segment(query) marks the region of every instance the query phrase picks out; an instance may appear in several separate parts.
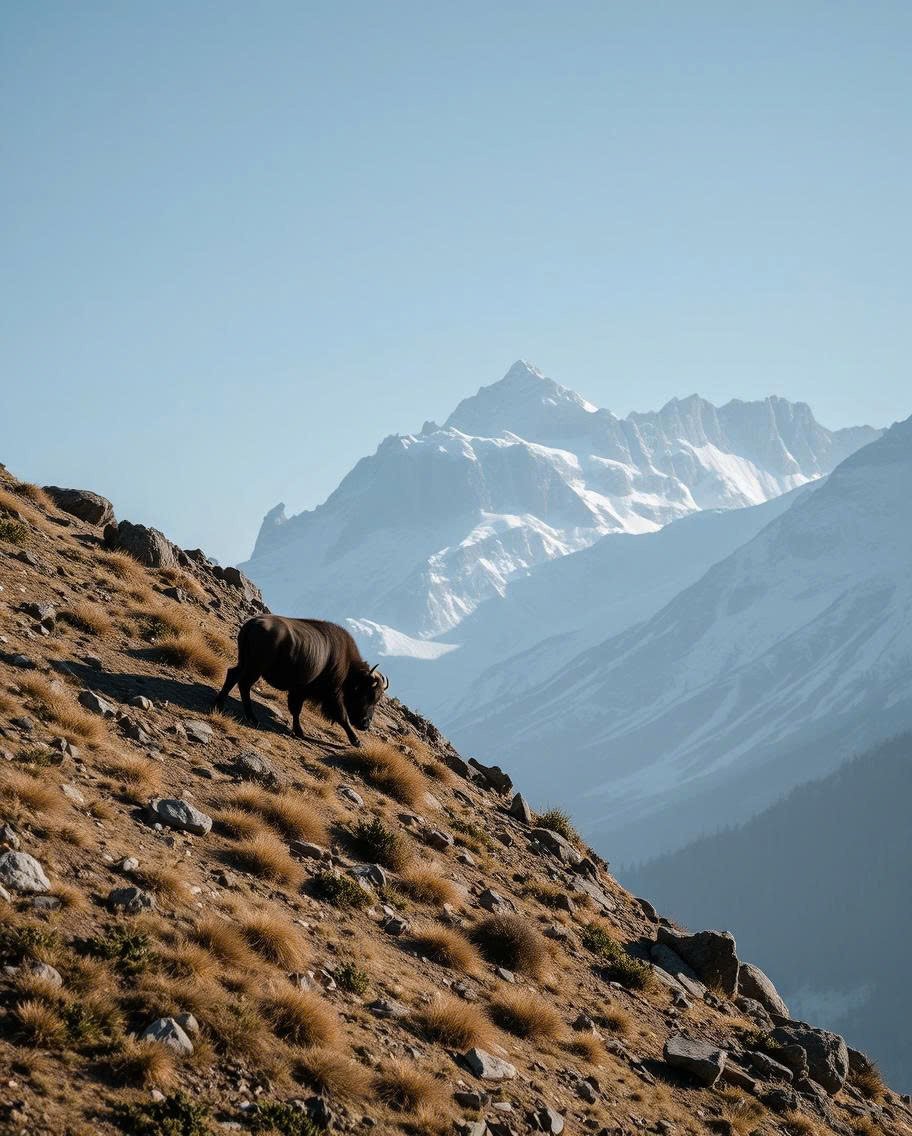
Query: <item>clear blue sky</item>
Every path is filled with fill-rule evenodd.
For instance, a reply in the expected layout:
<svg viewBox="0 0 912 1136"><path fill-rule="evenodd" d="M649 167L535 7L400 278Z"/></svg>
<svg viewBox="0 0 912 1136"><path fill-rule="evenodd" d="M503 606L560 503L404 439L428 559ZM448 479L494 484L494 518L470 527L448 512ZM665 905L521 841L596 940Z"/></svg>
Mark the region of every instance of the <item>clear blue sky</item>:
<svg viewBox="0 0 912 1136"><path fill-rule="evenodd" d="M247 556L263 512L281 498L294 510L317 503L386 433L418 429L524 356L596 403L624 413L696 391L716 401L776 393L810 402L824 424L885 423L912 413L909 377L912 154L910 139L912 3L757 0L750 2L321 2L7 2L0 4L3 253L0 267L0 459L29 480L91 486L113 497L120 515L157 524L183 545L202 545L226 562Z"/></svg>

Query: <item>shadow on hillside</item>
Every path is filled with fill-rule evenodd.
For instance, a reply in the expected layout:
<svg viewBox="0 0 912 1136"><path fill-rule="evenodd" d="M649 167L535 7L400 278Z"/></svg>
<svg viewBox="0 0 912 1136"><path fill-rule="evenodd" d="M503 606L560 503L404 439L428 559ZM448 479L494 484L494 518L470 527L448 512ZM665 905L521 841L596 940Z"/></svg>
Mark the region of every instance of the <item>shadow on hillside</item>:
<svg viewBox="0 0 912 1136"><path fill-rule="evenodd" d="M102 696L124 703L133 696L142 695L159 704L166 702L187 711L204 716L210 712L218 687L197 681L176 679L164 675L154 676L138 673L99 670L83 662L68 660L60 665L77 677L84 687ZM253 702L259 722L259 730L288 736L290 731L283 715L254 697ZM228 698L224 713L244 726L242 705L237 698ZM326 745L325 741L314 738L315 744Z"/></svg>

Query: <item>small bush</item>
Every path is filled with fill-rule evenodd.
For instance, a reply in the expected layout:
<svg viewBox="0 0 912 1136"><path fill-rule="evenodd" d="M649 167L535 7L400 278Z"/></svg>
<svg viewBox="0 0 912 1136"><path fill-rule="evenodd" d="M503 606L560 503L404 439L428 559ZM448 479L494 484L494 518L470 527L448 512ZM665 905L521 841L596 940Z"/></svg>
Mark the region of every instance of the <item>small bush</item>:
<svg viewBox="0 0 912 1136"><path fill-rule="evenodd" d="M643 991L651 988L655 981L650 965L630 956L620 943L600 924L593 922L584 927L581 937L582 945L600 960L604 976L610 981L616 981L629 988Z"/></svg>
<svg viewBox="0 0 912 1136"><path fill-rule="evenodd" d="M24 525L17 521L7 517L0 517L0 541L17 546L21 546L25 544L28 536L28 530Z"/></svg>
<svg viewBox="0 0 912 1136"><path fill-rule="evenodd" d="M279 1101L260 1101L250 1110L249 1119L250 1131L255 1134L268 1134L268 1136L319 1136L319 1130L302 1110L288 1103Z"/></svg>
<svg viewBox="0 0 912 1136"><path fill-rule="evenodd" d="M346 961L335 967L332 972L333 977L340 989L359 996L364 996L369 988L370 982L367 972L357 966L354 962Z"/></svg>
<svg viewBox="0 0 912 1136"><path fill-rule="evenodd" d="M731 1136L748 1136L761 1126L767 1111L756 1099L733 1087L726 1087L718 1093L722 1105L721 1118L727 1122Z"/></svg>
<svg viewBox="0 0 912 1136"><path fill-rule="evenodd" d="M576 844L580 843L580 838L567 812L559 808L552 808L537 816L537 826L547 829L556 833L572 843Z"/></svg>
<svg viewBox="0 0 912 1136"><path fill-rule="evenodd" d="M365 1067L340 1054L335 1049L318 1046L303 1050L296 1055L295 1076L317 1093L341 1100L363 1097L367 1093L370 1082L370 1074Z"/></svg>
<svg viewBox="0 0 912 1136"><path fill-rule="evenodd" d="M402 835L393 831L377 817L370 820L361 820L354 829L351 838L352 850L364 861L377 864L395 871L402 871L407 867L412 857L413 851L412 847Z"/></svg>
<svg viewBox="0 0 912 1136"><path fill-rule="evenodd" d="M67 1041L67 1030L66 1025L58 1010L42 1001L34 999L28 999L18 1003L13 1011L18 1034L25 1043L41 1048L57 1047Z"/></svg>
<svg viewBox="0 0 912 1136"><path fill-rule="evenodd" d="M478 1007L453 996L442 995L416 1014L416 1020L429 1038L448 1047L464 1050L476 1045L483 1045L491 1036L490 1024Z"/></svg>
<svg viewBox="0 0 912 1136"><path fill-rule="evenodd" d="M502 1028L517 1036L538 1041L557 1039L564 1031L564 1023L552 1005L531 991L519 990L500 993L493 998L488 1009L491 1018Z"/></svg>
<svg viewBox="0 0 912 1136"><path fill-rule="evenodd" d="M108 927L104 935L87 940L86 947L92 955L110 962L119 973L126 976L134 976L144 971L152 960L153 954L150 938L146 933L121 924Z"/></svg>
<svg viewBox="0 0 912 1136"><path fill-rule="evenodd" d="M263 1012L277 1035L292 1044L302 1046L335 1046L339 1036L339 1024L335 1014L326 1002L317 994L290 986L266 997L262 1003Z"/></svg>
<svg viewBox="0 0 912 1136"><path fill-rule="evenodd" d="M0 964L19 966L25 958L51 962L56 958L60 945L59 933L54 929L41 924L22 924L7 922L0 925Z"/></svg>
<svg viewBox="0 0 912 1136"><path fill-rule="evenodd" d="M471 939L490 963L530 976L538 976L543 972L548 956L545 941L536 929L525 919L517 915L494 914L480 920L471 931Z"/></svg>
<svg viewBox="0 0 912 1136"><path fill-rule="evenodd" d="M371 901L368 892L349 876L338 874L329 870L320 870L311 879L311 887L318 898L340 908L360 908L369 905Z"/></svg>
<svg viewBox="0 0 912 1136"><path fill-rule="evenodd" d="M423 1111L429 1112L443 1107L444 1095L443 1086L432 1077L404 1061L391 1061L377 1072L374 1078L374 1090L379 1100L395 1110L408 1113Z"/></svg>
<svg viewBox="0 0 912 1136"><path fill-rule="evenodd" d="M162 1100L129 1104L115 1104L113 1111L114 1120L128 1136L210 1136L211 1130L208 1121L210 1113L206 1105L193 1100L179 1092Z"/></svg>
<svg viewBox="0 0 912 1136"><path fill-rule="evenodd" d="M432 926L417 932L412 941L413 948L421 955L447 968L472 974L481 970L481 958L472 943L461 933L451 928L439 926Z"/></svg>
<svg viewBox="0 0 912 1136"><path fill-rule="evenodd" d="M403 892L412 899L420 903L435 904L441 906L445 904L456 905L460 903L462 898L460 891L454 882L442 876L438 867L434 865L408 867L402 875L399 885Z"/></svg>

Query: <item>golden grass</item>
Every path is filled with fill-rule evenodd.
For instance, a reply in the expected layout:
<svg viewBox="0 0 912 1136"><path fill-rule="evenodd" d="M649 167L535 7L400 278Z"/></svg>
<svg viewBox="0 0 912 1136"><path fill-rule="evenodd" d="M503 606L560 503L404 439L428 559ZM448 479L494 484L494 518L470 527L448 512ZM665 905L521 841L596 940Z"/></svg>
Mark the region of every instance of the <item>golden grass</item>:
<svg viewBox="0 0 912 1136"><path fill-rule="evenodd" d="M0 509L14 515L17 514L32 526L46 533L54 532L53 528L45 518L30 504L19 495L0 488Z"/></svg>
<svg viewBox="0 0 912 1136"><path fill-rule="evenodd" d="M607 1055L601 1040L593 1034L587 1033L580 1033L569 1039L565 1044L567 1051L589 1064L595 1066L602 1066L605 1062Z"/></svg>
<svg viewBox="0 0 912 1136"><path fill-rule="evenodd" d="M471 974L477 974L482 968L481 957L473 945L461 932L447 927L432 925L417 931L412 940L415 949L422 955L447 968Z"/></svg>
<svg viewBox="0 0 912 1136"><path fill-rule="evenodd" d="M102 551L97 554L98 563L103 570L118 580L138 588L147 588L149 578L146 569L134 558L124 551Z"/></svg>
<svg viewBox="0 0 912 1136"><path fill-rule="evenodd" d="M185 633L163 638L156 643L156 651L161 660L177 668L186 668L208 679L215 679L223 673L225 666L221 658L211 649L200 635Z"/></svg>
<svg viewBox="0 0 912 1136"><path fill-rule="evenodd" d="M261 1003L262 1010L276 1035L289 1043L300 1046L337 1046L340 1035L340 1026L336 1014L324 999L316 993L289 986L266 996Z"/></svg>
<svg viewBox="0 0 912 1136"><path fill-rule="evenodd" d="M875 1064L869 1063L865 1068L850 1074L850 1082L867 1100L876 1101L880 1099L885 1095L886 1087L878 1068Z"/></svg>
<svg viewBox="0 0 912 1136"><path fill-rule="evenodd" d="M62 910L85 910L90 906L88 898L82 890L72 885L61 883L55 883L48 893L59 901Z"/></svg>
<svg viewBox="0 0 912 1136"><path fill-rule="evenodd" d="M115 625L103 608L90 602L81 601L71 604L60 612L59 618L84 632L103 638L109 637Z"/></svg>
<svg viewBox="0 0 912 1136"><path fill-rule="evenodd" d="M200 920L189 933L193 941L223 963L231 967L244 968L254 963L254 957L243 934L237 926L217 916L208 916Z"/></svg>
<svg viewBox="0 0 912 1136"><path fill-rule="evenodd" d="M27 999L17 1003L13 1010L13 1014L19 1036L28 1044L41 1048L49 1048L63 1044L66 1039L66 1025L56 1009L42 1001L34 999Z"/></svg>
<svg viewBox="0 0 912 1136"><path fill-rule="evenodd" d="M428 745L421 739L416 736L410 735L398 739L398 743L407 750L410 758L426 776L446 786L450 786L456 783L457 777L443 761L436 757Z"/></svg>
<svg viewBox="0 0 912 1136"><path fill-rule="evenodd" d="M67 1000L67 994L63 988L52 981L31 971L21 968L16 978L16 992L22 1000L32 1000L52 1006L62 1006Z"/></svg>
<svg viewBox="0 0 912 1136"><path fill-rule="evenodd" d="M167 585L178 587L200 601L205 601L207 597L206 591L194 577L180 568L168 566L157 570L156 574L161 581Z"/></svg>
<svg viewBox="0 0 912 1136"><path fill-rule="evenodd" d="M332 1099L349 1100L365 1097L372 1081L369 1070L331 1048L316 1046L302 1050L295 1055L294 1070L296 1080L300 1080L317 1093L326 1095Z"/></svg>
<svg viewBox="0 0 912 1136"><path fill-rule="evenodd" d="M216 820L225 833L234 838L249 838L268 833L268 828L265 823L258 815L238 809L220 810L216 815Z"/></svg>
<svg viewBox="0 0 912 1136"><path fill-rule="evenodd" d="M232 854L238 866L256 876L292 887L299 887L303 881L305 873L299 864L292 858L285 845L276 837L267 831L238 841L232 848Z"/></svg>
<svg viewBox="0 0 912 1136"><path fill-rule="evenodd" d="M50 827L51 834L56 838L75 847L86 849L95 845L94 836L91 830L72 822L66 822L61 824L55 824Z"/></svg>
<svg viewBox="0 0 912 1136"><path fill-rule="evenodd" d="M722 1119L728 1122L730 1132L735 1136L748 1136L760 1126L766 1114L764 1107L754 1098L734 1087L725 1087L718 1094L722 1106L721 1115Z"/></svg>
<svg viewBox="0 0 912 1136"><path fill-rule="evenodd" d="M174 903L189 899L188 883L185 875L177 866L162 866L149 865L143 866L131 873L131 879L135 880L140 886L153 893L157 899L165 899Z"/></svg>
<svg viewBox="0 0 912 1136"><path fill-rule="evenodd" d="M121 783L132 799L139 803L145 801L148 797L157 795L162 785L162 778L160 766L152 760L138 756L117 753L113 751L103 751L98 763L101 770L115 780Z"/></svg>
<svg viewBox="0 0 912 1136"><path fill-rule="evenodd" d="M123 1041L121 1050L110 1057L110 1068L116 1079L127 1084L166 1089L173 1087L177 1080L176 1060L174 1052L170 1048L155 1041L140 1041L128 1038Z"/></svg>
<svg viewBox="0 0 912 1136"><path fill-rule="evenodd" d="M327 828L322 818L300 793L291 790L275 793L257 786L245 785L234 792L226 801L229 807L257 815L274 830L290 840L300 840L326 845L329 839Z"/></svg>
<svg viewBox="0 0 912 1136"><path fill-rule="evenodd" d="M289 970L300 969L308 955L304 941L296 928L285 918L267 911L257 911L240 919L240 930L246 941L256 954L270 962Z"/></svg>
<svg viewBox="0 0 912 1136"><path fill-rule="evenodd" d="M633 1025L633 1020L630 1014L621 1006L608 1004L602 1011L599 1017L600 1024L612 1033L624 1036L630 1033Z"/></svg>
<svg viewBox="0 0 912 1136"><path fill-rule="evenodd" d="M550 1003L532 991L519 989L502 991L492 998L487 1011L495 1023L514 1035L538 1041L559 1039L564 1033L564 1023L560 1015Z"/></svg>
<svg viewBox="0 0 912 1136"><path fill-rule="evenodd" d="M795 1109L783 1114L782 1121L789 1136L820 1136L821 1129L815 1121Z"/></svg>
<svg viewBox="0 0 912 1136"><path fill-rule="evenodd" d="M405 1061L395 1060L388 1063L378 1070L373 1079L373 1089L378 1099L388 1106L400 1112L411 1113L442 1111L445 1101L445 1091L440 1082Z"/></svg>
<svg viewBox="0 0 912 1136"><path fill-rule="evenodd" d="M417 902L440 905L448 904L453 906L460 905L463 897L455 883L441 875L439 866L432 864L410 866L404 871L398 883L400 888L411 898Z"/></svg>
<svg viewBox="0 0 912 1136"><path fill-rule="evenodd" d="M430 1039L452 1048L465 1049L488 1042L492 1034L491 1026L484 1014L477 1006L450 995L440 995L427 1006L418 1011L415 1016L417 1022Z"/></svg>
<svg viewBox="0 0 912 1136"><path fill-rule="evenodd" d="M413 808L422 802L426 791L426 782L420 771L401 753L388 743L367 738L360 748L347 750L345 757L348 766L359 773L363 778L380 791Z"/></svg>
<svg viewBox="0 0 912 1136"><path fill-rule="evenodd" d="M883 1136L882 1130L878 1126L869 1116L858 1116L850 1119L849 1124L854 1136Z"/></svg>
<svg viewBox="0 0 912 1136"><path fill-rule="evenodd" d="M221 972L220 961L205 947L193 942L181 942L169 947L162 957L165 972L176 978L191 979L202 982L208 982L218 977Z"/></svg>
<svg viewBox="0 0 912 1136"><path fill-rule="evenodd" d="M56 726L68 741L97 745L107 734L103 718L83 708L60 683L53 683L42 675L28 675L20 681L20 687L30 700L41 719Z"/></svg>
<svg viewBox="0 0 912 1136"><path fill-rule="evenodd" d="M479 920L472 929L470 936L471 940L489 962L516 972L538 978L543 973L549 957L546 942L539 932L522 916L507 914L493 914Z"/></svg>
<svg viewBox="0 0 912 1136"><path fill-rule="evenodd" d="M0 799L15 807L22 808L38 816L55 816L67 807L66 799L55 785L51 785L45 780L15 769L2 769L0 773Z"/></svg>
<svg viewBox="0 0 912 1136"><path fill-rule="evenodd" d="M33 483L19 482L15 486L15 492L25 497L35 505L46 512L56 510L56 505L43 488Z"/></svg>
<svg viewBox="0 0 912 1136"><path fill-rule="evenodd" d="M8 691L0 690L0 715L8 716L12 716L18 712L20 708L19 703Z"/></svg>

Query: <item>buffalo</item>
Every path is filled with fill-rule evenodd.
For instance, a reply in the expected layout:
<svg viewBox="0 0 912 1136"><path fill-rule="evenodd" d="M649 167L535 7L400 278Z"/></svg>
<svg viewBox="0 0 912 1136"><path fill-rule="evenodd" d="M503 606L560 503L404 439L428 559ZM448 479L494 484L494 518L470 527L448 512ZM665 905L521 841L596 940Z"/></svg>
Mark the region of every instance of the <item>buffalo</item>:
<svg viewBox="0 0 912 1136"><path fill-rule="evenodd" d="M342 726L352 747L361 744L352 726L368 731L378 702L389 684L384 675L364 661L352 636L343 628L332 622L267 615L250 618L241 628L238 635L238 663L228 670L225 681L213 705L221 711L232 688L238 686L247 723L257 725L250 697L251 688L261 678L274 688L287 692L294 736L304 738L299 717L305 701L315 704L329 720Z"/></svg>

